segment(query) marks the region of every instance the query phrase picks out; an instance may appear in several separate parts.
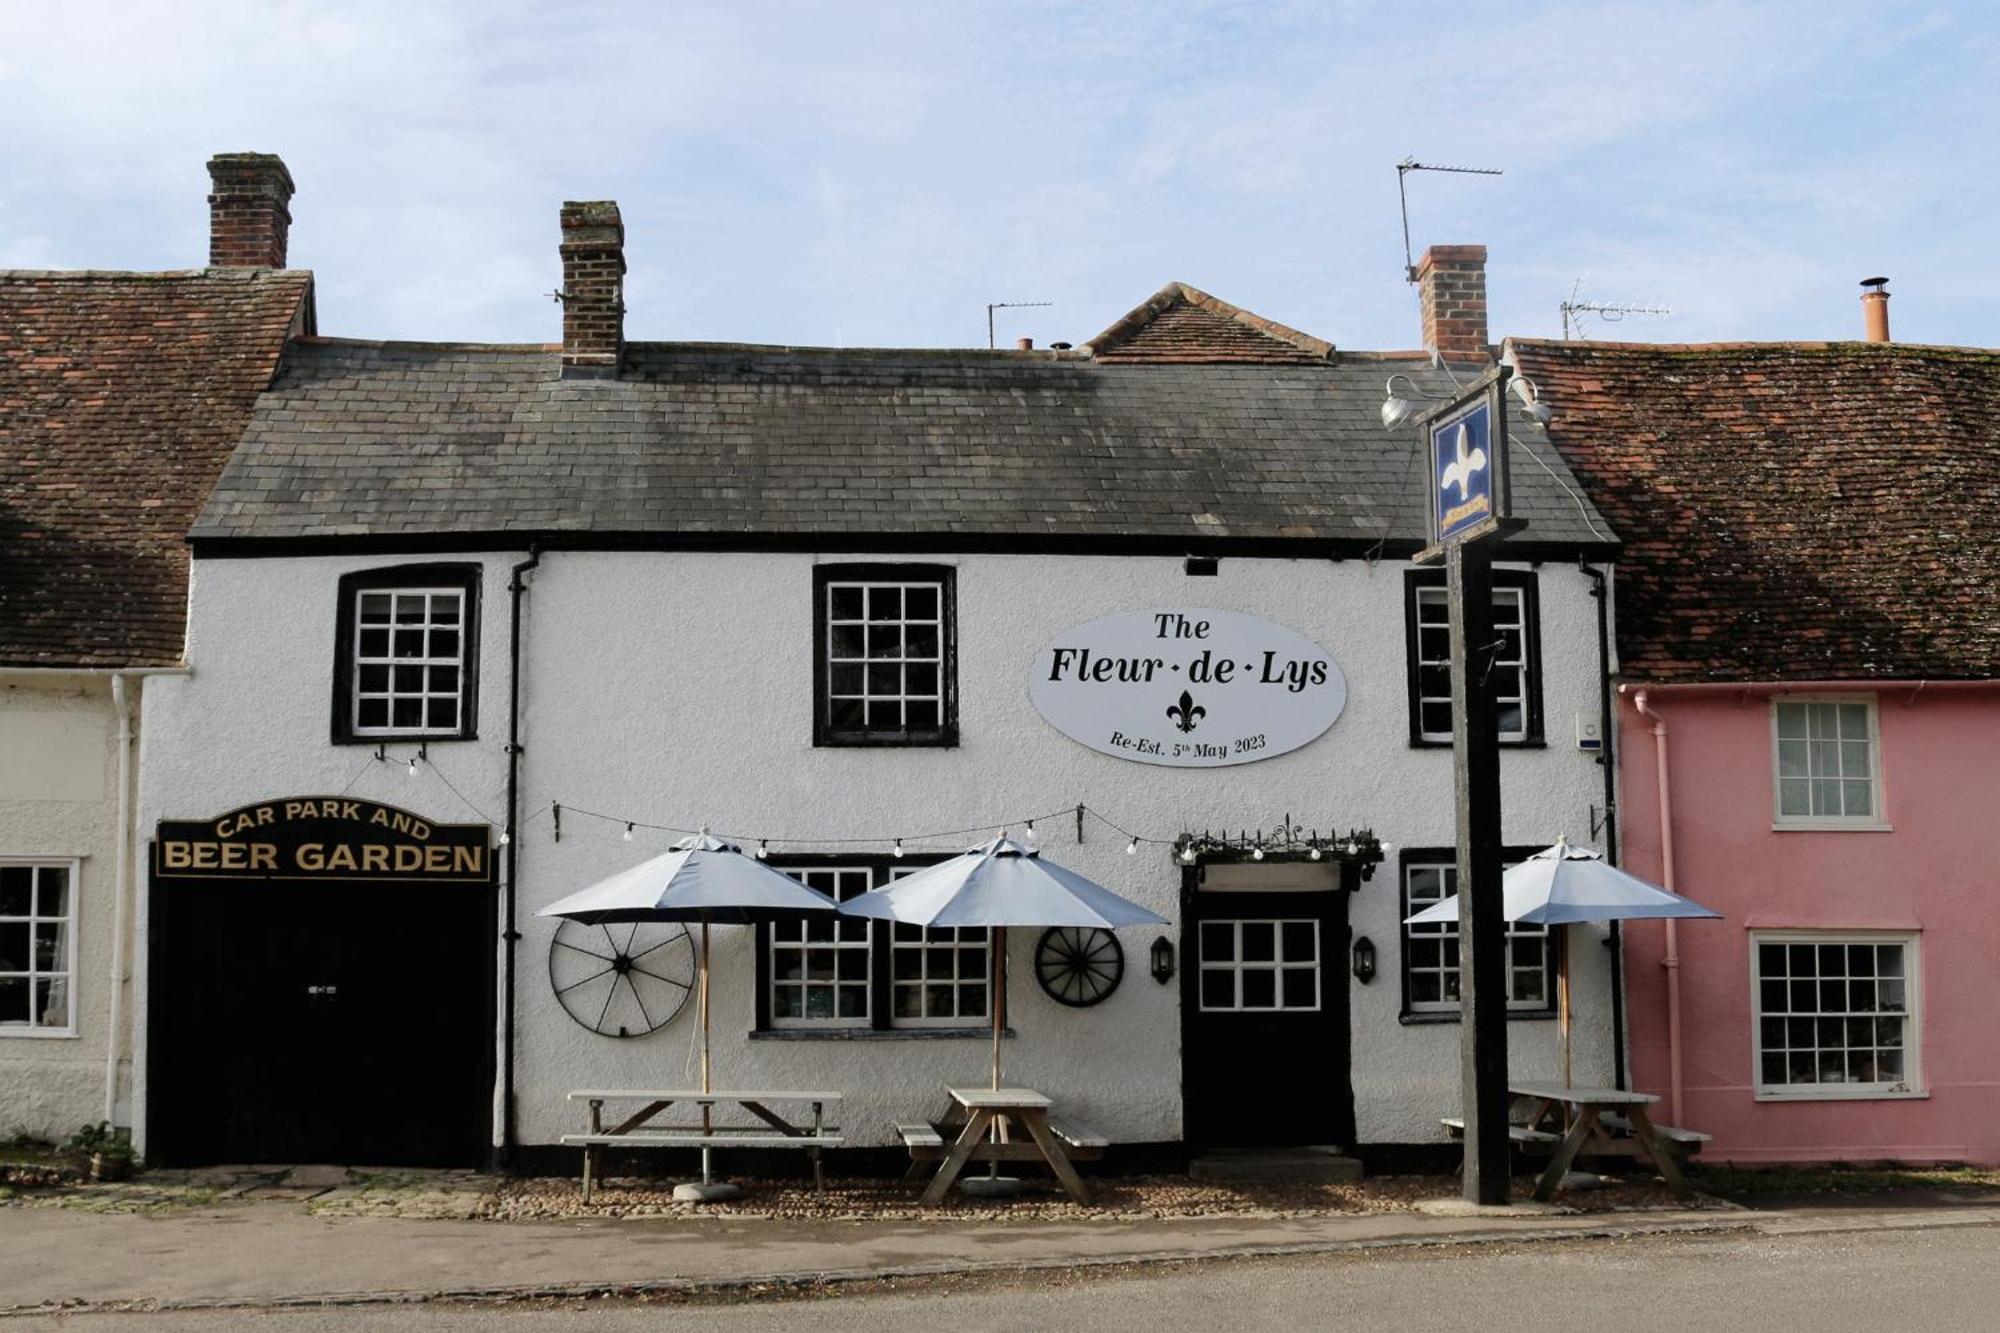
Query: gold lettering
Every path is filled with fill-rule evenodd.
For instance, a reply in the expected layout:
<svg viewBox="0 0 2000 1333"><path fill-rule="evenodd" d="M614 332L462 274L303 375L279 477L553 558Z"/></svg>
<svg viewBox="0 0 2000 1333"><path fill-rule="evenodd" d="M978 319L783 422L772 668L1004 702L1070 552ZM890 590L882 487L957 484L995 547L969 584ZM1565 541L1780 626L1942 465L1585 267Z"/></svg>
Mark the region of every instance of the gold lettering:
<svg viewBox="0 0 2000 1333"><path fill-rule="evenodd" d="M249 844L250 860L250 868L254 870L260 869L276 871L276 846L268 843Z"/></svg>
<svg viewBox="0 0 2000 1333"><path fill-rule="evenodd" d="M260 827L272 824L274 817L274 812L272 806L266 805L258 808L256 812L257 818L257 823Z"/></svg>
<svg viewBox="0 0 2000 1333"><path fill-rule="evenodd" d="M309 871L319 871L325 867L325 858L322 843L303 843L295 851L295 861L299 868Z"/></svg>
<svg viewBox="0 0 2000 1333"><path fill-rule="evenodd" d="M193 869L212 869L217 867L218 859L217 853L218 849L215 843L202 842L193 844Z"/></svg>
<svg viewBox="0 0 2000 1333"><path fill-rule="evenodd" d="M387 872L389 868L389 848L379 844L371 844L363 847L361 857L361 870L366 871Z"/></svg>
<svg viewBox="0 0 2000 1333"><path fill-rule="evenodd" d="M384 827L390 827L388 811L382 807L376 807L368 819L370 823Z"/></svg>
<svg viewBox="0 0 2000 1333"><path fill-rule="evenodd" d="M356 858L353 847L346 844L338 844L332 849L327 858L326 866L327 870L342 870L353 871L357 869Z"/></svg>
<svg viewBox="0 0 2000 1333"><path fill-rule="evenodd" d="M481 853L485 850L477 845L454 847L451 873L478 876L482 874L481 863Z"/></svg>
<svg viewBox="0 0 2000 1333"><path fill-rule="evenodd" d="M447 848L436 846L422 848L425 874L446 874L449 870L449 852Z"/></svg>
<svg viewBox="0 0 2000 1333"><path fill-rule="evenodd" d="M348 801L343 804L339 802L332 803L336 808L328 817L339 817L356 822L360 822L362 818L361 811L361 803L357 801Z"/></svg>
<svg viewBox="0 0 2000 1333"><path fill-rule="evenodd" d="M422 862L422 849L407 845L397 845L395 849L394 869L399 873L420 870Z"/></svg>
<svg viewBox="0 0 2000 1333"><path fill-rule="evenodd" d="M306 816L310 803L298 801L289 801L284 803L284 818L289 822Z"/></svg>
<svg viewBox="0 0 2000 1333"><path fill-rule="evenodd" d="M186 869L192 865L189 843L183 841L171 840L162 844L162 863L166 869Z"/></svg>
<svg viewBox="0 0 2000 1333"><path fill-rule="evenodd" d="M220 868L227 870L238 870L246 868L248 863L248 853L246 844L232 843L220 844Z"/></svg>

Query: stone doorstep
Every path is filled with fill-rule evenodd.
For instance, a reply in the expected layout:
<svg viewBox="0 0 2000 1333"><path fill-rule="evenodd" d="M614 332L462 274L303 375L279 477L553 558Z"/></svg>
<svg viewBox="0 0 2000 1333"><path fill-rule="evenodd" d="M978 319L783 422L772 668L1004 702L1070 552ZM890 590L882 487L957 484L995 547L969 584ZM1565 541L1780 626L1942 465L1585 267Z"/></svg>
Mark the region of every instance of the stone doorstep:
<svg viewBox="0 0 2000 1333"><path fill-rule="evenodd" d="M1358 1182L1365 1176L1361 1162L1333 1146L1306 1146L1281 1149L1238 1149L1210 1151L1189 1161L1189 1178L1210 1183L1306 1183L1337 1184Z"/></svg>

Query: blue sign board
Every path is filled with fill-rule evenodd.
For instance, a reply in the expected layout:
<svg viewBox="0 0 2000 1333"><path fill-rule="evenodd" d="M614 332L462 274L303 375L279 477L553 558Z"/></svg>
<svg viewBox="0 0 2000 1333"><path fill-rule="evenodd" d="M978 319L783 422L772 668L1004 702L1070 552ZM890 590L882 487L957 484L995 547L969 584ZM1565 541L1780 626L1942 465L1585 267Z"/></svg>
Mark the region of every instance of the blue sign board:
<svg viewBox="0 0 2000 1333"><path fill-rule="evenodd" d="M1434 545L1461 539L1482 526L1488 531L1506 514L1505 424L1498 414L1504 410L1497 393L1479 392L1476 396L1428 422L1431 482L1431 535Z"/></svg>

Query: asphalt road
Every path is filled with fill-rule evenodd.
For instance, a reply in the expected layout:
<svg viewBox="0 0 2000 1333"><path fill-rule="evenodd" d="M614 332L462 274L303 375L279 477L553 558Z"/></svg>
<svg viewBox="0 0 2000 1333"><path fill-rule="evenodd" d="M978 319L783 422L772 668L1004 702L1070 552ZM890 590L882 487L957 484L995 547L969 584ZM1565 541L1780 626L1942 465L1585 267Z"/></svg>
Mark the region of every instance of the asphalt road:
<svg viewBox="0 0 2000 1333"><path fill-rule="evenodd" d="M1141 1329L1242 1333L1252 1329L1467 1330L1517 1329L1770 1331L1991 1330L2000 1326L2000 1227L1965 1226L1776 1237L1742 1234L1487 1246L1268 1260L1217 1261L1193 1266L952 1280L887 1291L851 1288L826 1296L693 1304L657 1302L475 1307L430 1305L287 1311L200 1311L36 1317L0 1322L6 1333L49 1330L149 1333L226 1329L281 1333L378 1329L409 1333L559 1329L655 1333L668 1324L712 1330L810 1329L815 1333L957 1333L961 1330Z"/></svg>

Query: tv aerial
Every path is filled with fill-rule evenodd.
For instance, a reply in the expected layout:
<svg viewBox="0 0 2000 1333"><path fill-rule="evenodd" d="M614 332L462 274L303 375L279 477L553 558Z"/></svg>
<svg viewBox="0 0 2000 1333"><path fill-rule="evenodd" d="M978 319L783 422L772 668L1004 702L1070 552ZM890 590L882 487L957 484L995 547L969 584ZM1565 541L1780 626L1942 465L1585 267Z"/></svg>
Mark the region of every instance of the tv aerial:
<svg viewBox="0 0 2000 1333"><path fill-rule="evenodd" d="M1585 318L1594 317L1608 323L1620 322L1629 317L1664 317L1672 314L1672 307L1627 305L1580 300L1582 278L1578 278L1573 285L1569 298L1560 303L1564 341L1582 338Z"/></svg>
<svg viewBox="0 0 2000 1333"><path fill-rule="evenodd" d="M1411 246L1408 214L1406 181L1409 173L1422 171L1487 176L1498 176L1504 174L1502 169L1423 163L1411 157L1397 164L1399 196L1406 264L1405 269L1406 281L1415 284L1417 277Z"/></svg>
<svg viewBox="0 0 2000 1333"><path fill-rule="evenodd" d="M996 349L994 312L998 309L1049 307L1055 303L1048 301L1028 301L1026 302L995 302L986 304L989 338L989 350Z"/></svg>

